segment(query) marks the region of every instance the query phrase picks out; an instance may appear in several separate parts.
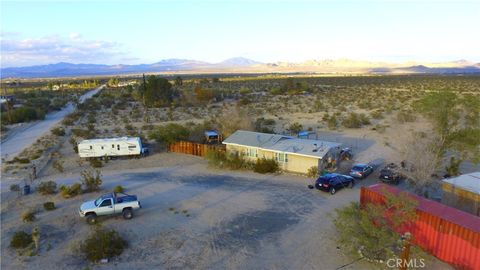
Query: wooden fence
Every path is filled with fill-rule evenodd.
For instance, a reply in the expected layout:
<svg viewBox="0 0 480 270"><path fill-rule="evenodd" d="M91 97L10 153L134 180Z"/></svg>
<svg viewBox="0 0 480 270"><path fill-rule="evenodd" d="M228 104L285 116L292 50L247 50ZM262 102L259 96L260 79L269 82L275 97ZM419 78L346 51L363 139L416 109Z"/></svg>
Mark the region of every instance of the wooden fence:
<svg viewBox="0 0 480 270"><path fill-rule="evenodd" d="M225 151L226 150L225 145L221 144L222 145L213 145L197 143L185 141L178 141L178 142L171 144L168 146L168 150L171 152L181 153L199 156L204 157L209 150Z"/></svg>

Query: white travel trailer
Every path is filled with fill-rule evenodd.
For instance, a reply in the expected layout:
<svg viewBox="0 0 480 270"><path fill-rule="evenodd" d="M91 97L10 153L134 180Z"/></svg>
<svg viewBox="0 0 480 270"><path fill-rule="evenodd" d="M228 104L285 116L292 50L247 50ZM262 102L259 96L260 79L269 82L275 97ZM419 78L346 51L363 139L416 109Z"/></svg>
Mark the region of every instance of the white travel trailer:
<svg viewBox="0 0 480 270"><path fill-rule="evenodd" d="M131 156L138 156L146 154L149 151L143 147L141 141L139 137L120 137L118 138L114 138L94 139L84 140L78 144L78 153L80 157L85 158L100 157Z"/></svg>

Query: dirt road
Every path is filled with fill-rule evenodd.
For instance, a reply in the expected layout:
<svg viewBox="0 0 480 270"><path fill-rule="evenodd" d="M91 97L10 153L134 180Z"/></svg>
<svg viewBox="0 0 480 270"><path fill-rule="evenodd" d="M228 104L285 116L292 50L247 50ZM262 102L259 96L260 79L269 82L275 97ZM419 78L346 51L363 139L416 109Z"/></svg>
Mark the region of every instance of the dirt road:
<svg viewBox="0 0 480 270"><path fill-rule="evenodd" d="M305 186L311 181L303 177L288 175L261 175L249 172L220 171L208 169L204 161L199 160L193 164L144 169L121 170L104 172L103 192L85 194L80 197L66 200L59 196L43 197L37 193L14 200L12 192L2 191L2 269L29 269L34 266L40 269L81 269L88 266L75 249L76 242L84 239L92 229L75 211L83 200L92 199L120 184L126 188L126 193L139 195L143 208L136 212L133 220L125 221L121 217L107 218L101 221L103 227L115 229L128 240L129 246L120 257L107 264L95 265L94 269L333 269L351 262L335 244L335 232L329 214L337 208L359 199L359 186L371 183L375 179L365 180L352 189L342 189L335 195L309 189ZM44 234L40 256L20 257L7 246L12 233L20 229L30 232L34 225L39 225ZM54 201L59 209L49 212L42 211L37 215L38 219L34 224L21 223L20 214L26 206L40 205L47 200ZM372 265L366 262L359 262L341 269L372 269ZM78 181L78 176L57 179L57 183L69 184Z"/></svg>
<svg viewBox="0 0 480 270"><path fill-rule="evenodd" d="M73 104L69 103L62 110L50 113L46 115L45 119L26 126L25 128L21 128L3 140L0 146L1 150L1 160L11 160L22 151L33 143L44 134L57 124L64 119L65 116L73 112L75 108ZM103 85L86 93L80 97L80 104L100 91L105 86Z"/></svg>

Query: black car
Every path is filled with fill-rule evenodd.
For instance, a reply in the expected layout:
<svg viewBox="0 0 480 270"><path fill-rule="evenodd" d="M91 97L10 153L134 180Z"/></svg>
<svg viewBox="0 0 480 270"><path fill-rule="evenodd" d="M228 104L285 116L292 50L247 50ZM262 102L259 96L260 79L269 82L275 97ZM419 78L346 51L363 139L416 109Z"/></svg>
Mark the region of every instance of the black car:
<svg viewBox="0 0 480 270"><path fill-rule="evenodd" d="M337 190L342 188L344 187L348 187L352 188L354 185L354 178L351 177L346 175L343 175L335 173L331 173L320 176L316 181L315 184L315 188L316 188L323 191L330 192L332 195L336 193Z"/></svg>
<svg viewBox="0 0 480 270"><path fill-rule="evenodd" d="M361 179L365 178L372 173L374 169L373 168L372 166L365 164L357 164L353 166L349 174L352 177L356 178Z"/></svg>
<svg viewBox="0 0 480 270"><path fill-rule="evenodd" d="M392 163L390 163L381 170L380 173L379 180L385 183L398 185L401 180L405 179L405 176L401 173L399 172L399 168L396 164Z"/></svg>

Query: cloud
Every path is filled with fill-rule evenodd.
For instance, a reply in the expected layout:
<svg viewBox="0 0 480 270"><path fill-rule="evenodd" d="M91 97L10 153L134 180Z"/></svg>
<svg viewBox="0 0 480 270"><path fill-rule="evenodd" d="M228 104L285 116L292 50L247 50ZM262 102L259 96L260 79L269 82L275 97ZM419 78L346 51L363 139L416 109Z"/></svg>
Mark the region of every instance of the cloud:
<svg viewBox="0 0 480 270"><path fill-rule="evenodd" d="M71 33L68 37L54 36L50 36L34 39L20 39L18 35L13 35L2 32L1 41L1 67L17 66L40 65L60 62L83 63L110 63L114 59L125 56L125 52L122 50L122 46L120 43L98 40L90 40L84 39L79 33Z"/></svg>

